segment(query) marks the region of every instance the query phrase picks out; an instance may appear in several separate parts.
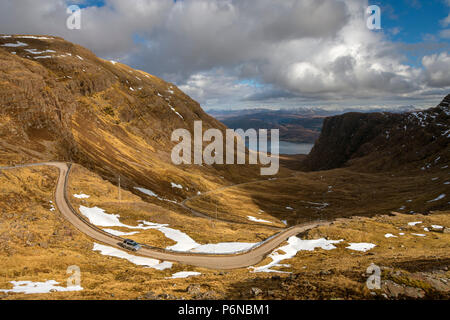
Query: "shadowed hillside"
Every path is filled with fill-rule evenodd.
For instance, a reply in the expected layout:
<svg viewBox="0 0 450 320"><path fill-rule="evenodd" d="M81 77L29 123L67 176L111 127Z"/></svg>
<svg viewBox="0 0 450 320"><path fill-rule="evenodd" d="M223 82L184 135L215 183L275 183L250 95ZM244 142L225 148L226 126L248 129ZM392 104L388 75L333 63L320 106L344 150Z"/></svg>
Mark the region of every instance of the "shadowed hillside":
<svg viewBox="0 0 450 320"><path fill-rule="evenodd" d="M383 113L350 113L325 119L323 129L320 137L312 151L303 164L306 169L311 171L326 170L352 165L356 165L365 170L379 170L403 167L407 167L416 162L425 167L432 166L434 161L439 164L446 163L450 160L450 151L449 147L450 135L450 94L437 107L419 112L410 112L401 114Z"/></svg>

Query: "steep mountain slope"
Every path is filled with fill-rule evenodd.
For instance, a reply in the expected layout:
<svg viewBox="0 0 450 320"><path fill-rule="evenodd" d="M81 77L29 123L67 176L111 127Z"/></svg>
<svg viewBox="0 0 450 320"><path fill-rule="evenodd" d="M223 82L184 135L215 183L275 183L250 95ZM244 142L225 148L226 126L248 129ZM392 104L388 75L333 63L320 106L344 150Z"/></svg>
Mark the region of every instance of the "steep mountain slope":
<svg viewBox="0 0 450 320"><path fill-rule="evenodd" d="M0 164L26 163L49 160L68 160L77 162L100 173L114 183L121 174L123 184L131 188L138 186L147 187L160 195L168 194L183 197L223 184L226 180L241 181L255 177L259 170L253 166L242 170L229 166L199 166L179 167L172 165L170 154L174 144L170 140L173 130L183 128L193 132L194 121L202 120L204 129L212 128L225 129L224 125L206 114L197 103L173 85L151 75L116 62L99 59L88 50L57 37L39 36L0 36ZM184 189L172 189L171 182L182 185Z"/></svg>
<svg viewBox="0 0 450 320"><path fill-rule="evenodd" d="M450 94L437 107L419 112L411 112L399 114L385 113L350 113L338 116L327 118L324 122L322 133L312 151L303 164L306 169L313 171L324 170L353 165L365 170L384 170L406 168L417 164L425 169L431 166L448 164L450 157L450 150L449 146L450 138Z"/></svg>

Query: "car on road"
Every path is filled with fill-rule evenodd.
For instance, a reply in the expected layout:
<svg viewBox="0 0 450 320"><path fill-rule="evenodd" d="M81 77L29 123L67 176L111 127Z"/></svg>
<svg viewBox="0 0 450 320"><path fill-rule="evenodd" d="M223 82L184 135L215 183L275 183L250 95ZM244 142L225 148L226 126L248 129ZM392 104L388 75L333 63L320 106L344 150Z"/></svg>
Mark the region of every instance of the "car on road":
<svg viewBox="0 0 450 320"><path fill-rule="evenodd" d="M141 249L141 245L140 245L135 241L130 239L126 239L118 245L128 250L133 251L137 251Z"/></svg>

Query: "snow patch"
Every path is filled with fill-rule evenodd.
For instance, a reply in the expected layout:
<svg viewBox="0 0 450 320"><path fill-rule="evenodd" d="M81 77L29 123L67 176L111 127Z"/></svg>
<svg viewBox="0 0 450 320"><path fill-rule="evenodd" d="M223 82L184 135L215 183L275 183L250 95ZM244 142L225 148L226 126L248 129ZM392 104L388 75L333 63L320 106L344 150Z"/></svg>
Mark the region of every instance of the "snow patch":
<svg viewBox="0 0 450 320"><path fill-rule="evenodd" d="M29 39L44 40L52 40L53 38L44 37L28 36L16 36L16 38Z"/></svg>
<svg viewBox="0 0 450 320"><path fill-rule="evenodd" d="M418 221L416 222L409 222L408 225L411 226L415 226L419 224L420 224L424 223L422 221Z"/></svg>
<svg viewBox="0 0 450 320"><path fill-rule="evenodd" d="M49 53L56 53L56 51L52 50L39 51L35 51L38 49L23 49L26 51L30 53L30 54L34 54L34 55L38 54Z"/></svg>
<svg viewBox="0 0 450 320"><path fill-rule="evenodd" d="M165 279L179 279L191 277L196 276L198 276L202 274L198 272L179 272L174 274L170 277Z"/></svg>
<svg viewBox="0 0 450 320"><path fill-rule="evenodd" d="M180 251L182 252L191 250L200 246L199 244L188 235L178 230L166 227L167 226L163 226L159 227L156 227L156 229L163 233L166 237L178 243L175 244L175 245L167 247L168 250L176 251Z"/></svg>
<svg viewBox="0 0 450 320"><path fill-rule="evenodd" d="M387 233L386 235L385 233L385 238L395 238L398 237L392 234L388 233Z"/></svg>
<svg viewBox="0 0 450 320"><path fill-rule="evenodd" d="M141 224L137 226L131 226L121 223L119 219L121 215L109 214L102 209L97 207L89 208L80 205L80 212L89 219L90 222L95 225L101 227L121 227L131 229L149 230L152 229L160 231L168 238L176 242L176 244L165 249L178 252L210 253L221 254L227 254L236 253L248 250L260 244L258 243L222 243L201 245L194 240L188 235L182 231L171 228L169 228L167 224L161 224L145 221L137 221ZM119 231L108 229L104 230L112 234L117 234Z"/></svg>
<svg viewBox="0 0 450 320"><path fill-rule="evenodd" d="M158 195L152 191L144 188L136 187L135 188L135 189L147 195L158 198Z"/></svg>
<svg viewBox="0 0 450 320"><path fill-rule="evenodd" d="M428 201L428 203L434 202L444 199L446 196L446 194L442 194L436 198L432 200Z"/></svg>
<svg viewBox="0 0 450 320"><path fill-rule="evenodd" d="M170 228L166 225L160 225L151 223L144 221L143 223L146 225L150 225L154 226L154 229L158 230L164 234L168 238L176 242L176 244L165 249L178 252L193 252L197 253L218 254L229 254L236 253L248 250L259 244L255 243L226 243L208 244L202 245L198 243L194 240L187 234L175 229Z"/></svg>
<svg viewBox="0 0 450 320"><path fill-rule="evenodd" d="M150 190L143 188L135 187L135 189L147 195L152 197L156 197L158 200L170 202L175 204L179 204L176 201L163 198L157 195L157 194Z"/></svg>
<svg viewBox="0 0 450 320"><path fill-rule="evenodd" d="M181 184L177 184L173 182L171 182L171 187L174 188L183 189L183 186Z"/></svg>
<svg viewBox="0 0 450 320"><path fill-rule="evenodd" d="M252 216L248 216L248 220L255 222L264 223L268 223L272 224L272 222L267 220L259 219Z"/></svg>
<svg viewBox="0 0 450 320"><path fill-rule="evenodd" d="M173 112L179 116L183 121L184 119L184 117L178 112L177 112L175 108L169 104L169 106Z"/></svg>
<svg viewBox="0 0 450 320"><path fill-rule="evenodd" d="M4 47L21 47L28 46L28 44L20 42L20 41L15 42L17 43L8 43L1 45Z"/></svg>
<svg viewBox="0 0 450 320"><path fill-rule="evenodd" d="M172 267L172 262L161 262L158 260L144 257L136 256L130 254L126 252L112 247L94 243L93 251L99 251L102 255L115 257L127 260L132 263L136 265L147 267L159 270L163 270L168 269Z"/></svg>
<svg viewBox="0 0 450 320"><path fill-rule="evenodd" d="M325 250L332 250L337 248L333 245L344 241L342 240L327 240L323 238L314 240L303 240L295 236L288 238L288 244L277 249L272 252L268 257L272 259L272 262L266 265L259 267L250 267L254 272L285 273L290 273L286 272L272 269L274 267L290 267L290 265L280 264L281 261L292 258L300 251L313 251L317 248L321 248ZM280 252L283 250L284 254Z"/></svg>
<svg viewBox="0 0 450 320"><path fill-rule="evenodd" d="M372 249L377 246L375 244L367 243L349 243L349 246L345 248L347 249L357 251L364 252L368 251Z"/></svg>
<svg viewBox="0 0 450 320"><path fill-rule="evenodd" d="M106 213L103 209L96 207L91 208L80 206L80 212L93 224L100 227L122 227L130 229L139 229L143 230L154 229L154 226L146 226L145 224L141 224L137 226L132 226L121 223L119 219L121 215L115 214L110 214Z"/></svg>
<svg viewBox="0 0 450 320"><path fill-rule="evenodd" d="M10 283L14 285L13 289L0 289L0 292L10 293L8 292L31 294L36 294L49 293L55 291L59 292L80 291L84 289L80 286L75 286L67 287L55 286L59 283L54 280L50 280L45 282L20 281L11 281Z"/></svg>
<svg viewBox="0 0 450 320"><path fill-rule="evenodd" d="M144 225L149 226L161 232L168 238L176 242L176 244L165 249L178 252L193 252L197 253L218 254L229 254L236 253L248 250L259 244L257 243L226 243L208 244L202 245L198 243L185 233L176 229L170 228L166 225L157 224L145 221L141 221Z"/></svg>
<svg viewBox="0 0 450 320"><path fill-rule="evenodd" d="M74 194L74 197L80 199L85 199L90 198L90 196L85 194L81 194L83 193L79 194Z"/></svg>

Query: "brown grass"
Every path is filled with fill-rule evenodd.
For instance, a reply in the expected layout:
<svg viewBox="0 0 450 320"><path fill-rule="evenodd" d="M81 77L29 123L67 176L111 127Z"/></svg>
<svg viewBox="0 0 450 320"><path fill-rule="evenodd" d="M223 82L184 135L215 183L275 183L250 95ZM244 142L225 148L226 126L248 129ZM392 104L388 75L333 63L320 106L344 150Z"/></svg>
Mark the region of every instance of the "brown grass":
<svg viewBox="0 0 450 320"><path fill-rule="evenodd" d="M448 196L441 201L429 202L442 194L448 193L448 186L443 184L448 180L448 170L441 170L409 172L363 173L350 169L337 169L328 171L302 173L296 173L294 177L274 180L239 186L212 193L204 197L191 200L188 204L199 211L207 213L211 211L216 204L221 217L232 220L239 221L246 221L248 214L253 216L260 210L264 211L263 217L274 221L287 220L292 225L318 219L334 219L339 217L364 216L372 216L397 211L404 213L419 212L448 209ZM322 207L320 203L328 203L327 207ZM285 208L290 206L295 210L289 210Z"/></svg>

